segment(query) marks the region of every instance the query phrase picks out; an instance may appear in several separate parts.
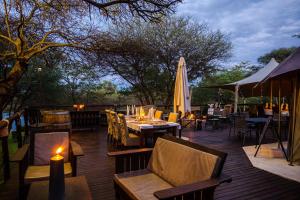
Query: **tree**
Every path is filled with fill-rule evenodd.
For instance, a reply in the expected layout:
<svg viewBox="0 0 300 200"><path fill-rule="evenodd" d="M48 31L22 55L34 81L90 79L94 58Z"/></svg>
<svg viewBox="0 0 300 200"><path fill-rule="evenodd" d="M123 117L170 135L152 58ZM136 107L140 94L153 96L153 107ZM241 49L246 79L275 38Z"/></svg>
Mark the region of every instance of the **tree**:
<svg viewBox="0 0 300 200"><path fill-rule="evenodd" d="M142 104L157 104L162 103L171 106L177 67L180 56L184 56L186 60L189 81L194 81L206 74L214 72L217 68L218 62L226 60L230 56L231 48L231 44L223 33L219 31L210 31L206 25L201 25L194 23L189 19L172 17L168 18L157 24L147 23L137 20L126 23L118 24L114 26L104 35L100 35L95 45L96 47L100 47L97 53L97 61L99 65L107 68L113 74L121 77L130 84L131 90L137 97ZM101 48L101 44L109 48Z"/></svg>
<svg viewBox="0 0 300 200"><path fill-rule="evenodd" d="M281 62L285 59L296 50L296 47L291 47L289 48L281 48L270 51L272 52L267 53L264 55L258 58L258 62L262 64L267 64L270 60L271 58L275 58L276 61L280 63Z"/></svg>
<svg viewBox="0 0 300 200"><path fill-rule="evenodd" d="M62 82L66 89L66 92L71 99L70 103L74 104L82 102L88 101L88 93L96 87L100 80L105 74L102 69L95 66L83 57L79 59L75 60L65 55L61 60L61 66L60 68L62 72Z"/></svg>
<svg viewBox="0 0 300 200"><path fill-rule="evenodd" d="M90 13L90 18L95 17L95 13L92 13L93 9L90 9L90 5L94 6L105 16L113 19L117 16L124 16L137 15L147 19L158 19L160 14L165 14L171 11L180 0L164 0L160 1L152 0L147 1L119 0L112 1L108 0L98 1L85 0L3 0L3 5L0 10L0 22L5 25L0 28L0 60L5 69L0 81L0 111L6 107L13 97L13 91L20 80L27 70L31 59L40 54L45 53L49 48L70 47L82 48L86 47L85 43L97 30L98 26L92 23L89 19L87 13Z"/></svg>
<svg viewBox="0 0 300 200"><path fill-rule="evenodd" d="M192 104L196 105L203 104L213 103L217 102L221 99L221 103L229 103L233 102L234 96L233 92L226 90L220 90L217 88L209 88L209 86L215 86L222 85L238 81L244 78L249 76L253 73L255 73L258 67L254 66L247 62L242 62L229 69L224 69L203 78L199 84L195 87L193 89ZM221 98L220 96L221 93Z"/></svg>

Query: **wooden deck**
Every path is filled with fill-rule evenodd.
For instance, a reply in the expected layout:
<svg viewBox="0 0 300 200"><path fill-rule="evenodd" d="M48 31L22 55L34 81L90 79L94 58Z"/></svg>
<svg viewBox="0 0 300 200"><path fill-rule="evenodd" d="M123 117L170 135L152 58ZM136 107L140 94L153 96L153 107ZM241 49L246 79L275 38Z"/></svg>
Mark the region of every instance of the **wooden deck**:
<svg viewBox="0 0 300 200"><path fill-rule="evenodd" d="M229 199L280 199L285 199L289 200L296 199L300 199L300 183L288 180L253 167L243 151L239 140L233 136L229 139L228 134L228 129L214 131L185 131L183 135L190 138L194 142L204 144L228 153L228 157L225 164L224 173L230 175L233 179L232 183L224 184L217 189L215 198L224 200ZM114 170L114 160L106 155L107 151L112 149L106 142L105 128L95 132L88 132L74 133L72 137L76 141L82 146L85 153L84 157L80 158L78 174L86 176L92 195L95 200L114 200L114 192L112 178ZM0 185L0 200L11 199L16 199L17 191L17 187L16 183L17 177L16 166L12 166L12 178L6 185Z"/></svg>

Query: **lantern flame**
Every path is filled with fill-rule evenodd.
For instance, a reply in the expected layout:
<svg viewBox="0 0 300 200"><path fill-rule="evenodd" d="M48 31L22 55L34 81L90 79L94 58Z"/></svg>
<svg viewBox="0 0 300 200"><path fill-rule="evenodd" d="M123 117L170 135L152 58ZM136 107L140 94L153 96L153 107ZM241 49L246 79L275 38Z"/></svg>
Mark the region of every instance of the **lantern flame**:
<svg viewBox="0 0 300 200"><path fill-rule="evenodd" d="M64 148L60 147L56 150L56 154L59 155L61 152L62 154L63 149Z"/></svg>

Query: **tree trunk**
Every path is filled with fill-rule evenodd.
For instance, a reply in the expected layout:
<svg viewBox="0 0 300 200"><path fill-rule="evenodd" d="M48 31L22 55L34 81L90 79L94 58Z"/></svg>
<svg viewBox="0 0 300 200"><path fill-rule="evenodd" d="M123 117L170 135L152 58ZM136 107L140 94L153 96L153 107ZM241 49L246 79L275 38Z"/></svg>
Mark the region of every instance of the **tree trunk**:
<svg viewBox="0 0 300 200"><path fill-rule="evenodd" d="M17 84L22 77L26 70L28 65L27 62L17 60L14 65L12 69L6 78L0 81L0 110L4 110L14 96L15 92L15 87L16 89Z"/></svg>

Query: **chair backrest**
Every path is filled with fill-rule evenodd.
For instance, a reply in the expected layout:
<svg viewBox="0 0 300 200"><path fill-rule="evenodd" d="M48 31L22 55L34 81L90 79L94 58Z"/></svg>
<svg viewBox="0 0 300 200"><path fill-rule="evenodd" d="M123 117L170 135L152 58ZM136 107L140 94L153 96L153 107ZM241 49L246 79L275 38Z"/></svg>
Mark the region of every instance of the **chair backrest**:
<svg viewBox="0 0 300 200"><path fill-rule="evenodd" d="M119 120L119 128L121 135L121 140L122 144L126 144L126 141L129 136L128 135L128 130L125 117L123 114L118 114Z"/></svg>
<svg viewBox="0 0 300 200"><path fill-rule="evenodd" d="M171 112L169 113L168 122L172 122L177 123L178 121L178 113Z"/></svg>
<svg viewBox="0 0 300 200"><path fill-rule="evenodd" d="M157 119L162 119L162 116L163 112L159 110L157 110L156 109L154 118Z"/></svg>
<svg viewBox="0 0 300 200"><path fill-rule="evenodd" d="M121 139L121 136L119 128L119 119L117 113L113 111L110 112L110 117L112 125L112 129L113 137L118 140Z"/></svg>
<svg viewBox="0 0 300 200"><path fill-rule="evenodd" d="M110 113L111 111L107 109L105 111L107 119L108 133L108 134L112 134L112 125Z"/></svg>
<svg viewBox="0 0 300 200"><path fill-rule="evenodd" d="M48 165L50 161L50 158L55 155L56 150L60 147L62 147L64 151L60 154L64 157L65 162L69 161L70 153L70 135L68 131L57 131L53 132L50 130L48 131L44 130L35 133L31 133L30 150L31 164L36 165Z"/></svg>
<svg viewBox="0 0 300 200"><path fill-rule="evenodd" d="M147 106L142 106L144 110L146 116L147 114L148 116L148 113L151 108L156 109L156 106L152 105L145 105Z"/></svg>
<svg viewBox="0 0 300 200"><path fill-rule="evenodd" d="M246 117L242 115L234 118L235 122L235 128L240 129L247 129L248 126L246 121Z"/></svg>
<svg viewBox="0 0 300 200"><path fill-rule="evenodd" d="M203 181L220 176L227 154L216 150L193 143L179 139L169 136L164 136L157 139L154 149L148 164L147 168L171 184L177 186L194 183L199 181Z"/></svg>

